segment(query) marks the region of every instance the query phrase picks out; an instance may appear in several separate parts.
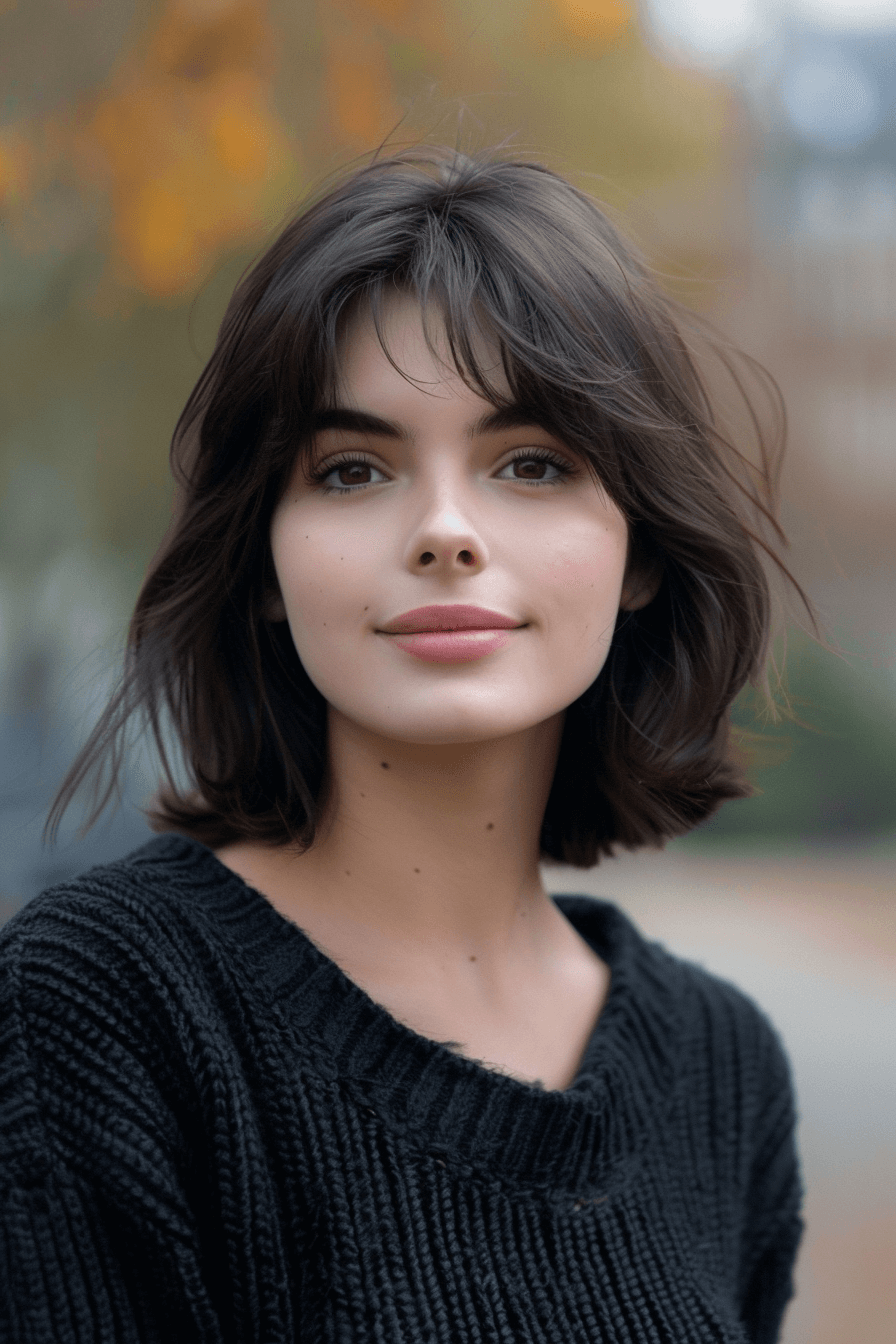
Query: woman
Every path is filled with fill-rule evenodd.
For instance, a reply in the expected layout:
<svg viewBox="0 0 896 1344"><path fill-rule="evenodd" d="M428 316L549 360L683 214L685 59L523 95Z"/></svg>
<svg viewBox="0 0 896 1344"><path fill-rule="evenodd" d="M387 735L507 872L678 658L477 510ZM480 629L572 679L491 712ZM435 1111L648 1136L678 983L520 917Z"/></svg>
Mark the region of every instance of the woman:
<svg viewBox="0 0 896 1344"><path fill-rule="evenodd" d="M590 198L539 166L419 150L375 162L338 185L290 224L235 291L214 352L174 435L180 508L137 601L124 684L62 790L55 819L88 773L111 761L132 714L146 715L166 759L167 781L152 815L162 835L129 857L44 894L13 920L2 938L5 1327L11 1340L768 1341L777 1339L799 1237L799 1184L788 1068L773 1029L739 991L648 943L613 905L544 893L538 860L589 866L616 847L663 843L746 791L727 745L728 706L749 677L762 676L770 597L759 554L771 483L720 436L688 346L688 325ZM188 783L167 754L173 735Z"/></svg>

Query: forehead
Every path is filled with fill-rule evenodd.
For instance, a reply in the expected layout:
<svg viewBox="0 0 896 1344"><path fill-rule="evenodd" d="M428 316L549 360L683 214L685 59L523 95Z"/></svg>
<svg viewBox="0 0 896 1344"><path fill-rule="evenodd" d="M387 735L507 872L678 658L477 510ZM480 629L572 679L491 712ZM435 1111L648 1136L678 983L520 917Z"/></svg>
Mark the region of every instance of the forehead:
<svg viewBox="0 0 896 1344"><path fill-rule="evenodd" d="M424 310L413 295L399 292L382 299L375 311L369 303L355 311L347 321L336 352L335 389L339 404L362 405L375 398L403 399L426 394L479 404L494 404L462 379L452 354L442 312L434 305ZM484 374L489 388L501 401L512 397L498 349L474 329L469 334L477 374Z"/></svg>

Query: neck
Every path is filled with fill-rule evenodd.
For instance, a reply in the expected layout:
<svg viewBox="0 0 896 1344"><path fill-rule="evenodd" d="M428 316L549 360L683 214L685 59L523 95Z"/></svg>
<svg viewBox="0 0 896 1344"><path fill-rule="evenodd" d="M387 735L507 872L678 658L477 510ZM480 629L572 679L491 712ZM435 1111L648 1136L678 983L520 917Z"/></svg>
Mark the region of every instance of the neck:
<svg viewBox="0 0 896 1344"><path fill-rule="evenodd" d="M444 948L477 946L483 953L499 953L518 932L520 916L547 903L538 868L540 829L559 749L562 715L522 732L487 742L456 744L412 744L382 739L330 709L329 722L330 791L320 834L312 849L294 861L305 892L314 890L321 904L333 911L335 907L382 934L392 934L405 943L437 944Z"/></svg>

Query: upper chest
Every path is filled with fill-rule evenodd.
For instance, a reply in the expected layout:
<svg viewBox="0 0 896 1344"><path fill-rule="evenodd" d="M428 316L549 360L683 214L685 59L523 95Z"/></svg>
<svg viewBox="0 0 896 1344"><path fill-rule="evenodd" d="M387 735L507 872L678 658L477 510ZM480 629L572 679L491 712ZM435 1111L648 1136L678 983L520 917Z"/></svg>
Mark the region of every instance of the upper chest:
<svg viewBox="0 0 896 1344"><path fill-rule="evenodd" d="M350 978L397 1021L420 1035L439 1042L489 1068L549 1090L564 1090L574 1079L587 1046L597 1026L609 990L610 970L584 943L549 974L520 976L497 987L486 979L431 975L401 976L378 976L363 965L345 966Z"/></svg>

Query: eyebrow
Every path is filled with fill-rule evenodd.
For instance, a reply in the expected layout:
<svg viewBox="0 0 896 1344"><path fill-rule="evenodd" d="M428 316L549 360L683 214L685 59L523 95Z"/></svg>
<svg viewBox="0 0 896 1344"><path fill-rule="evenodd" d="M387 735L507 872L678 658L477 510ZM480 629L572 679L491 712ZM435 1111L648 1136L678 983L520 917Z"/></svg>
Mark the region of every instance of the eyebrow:
<svg viewBox="0 0 896 1344"><path fill-rule="evenodd" d="M406 442L410 435L401 425L360 410L334 407L318 413L313 422L312 433L316 434L330 429L354 432ZM536 427L540 425L539 419L521 405L513 403L484 414L471 428L470 437L518 428Z"/></svg>

